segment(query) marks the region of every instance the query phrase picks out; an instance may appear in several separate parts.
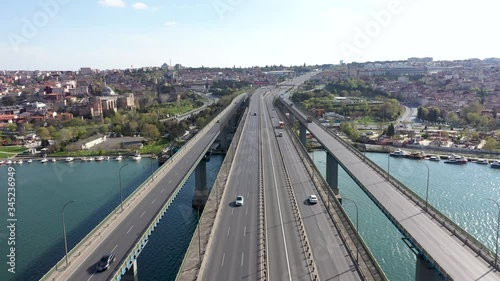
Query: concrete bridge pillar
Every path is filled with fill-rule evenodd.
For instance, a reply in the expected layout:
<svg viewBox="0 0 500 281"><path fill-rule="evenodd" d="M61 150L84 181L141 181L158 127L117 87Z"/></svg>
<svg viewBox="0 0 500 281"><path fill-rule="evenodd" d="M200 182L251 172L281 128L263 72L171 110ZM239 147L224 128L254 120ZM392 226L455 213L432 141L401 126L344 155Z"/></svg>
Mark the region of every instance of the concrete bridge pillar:
<svg viewBox="0 0 500 281"><path fill-rule="evenodd" d="M299 137L300 141L304 147L306 147L307 141L306 134L307 130L305 126L301 123L299 123Z"/></svg>
<svg viewBox="0 0 500 281"><path fill-rule="evenodd" d="M434 268L425 258L420 255L417 255L416 264L416 274L415 281L442 281L445 279L440 276L440 275Z"/></svg>
<svg viewBox="0 0 500 281"><path fill-rule="evenodd" d="M126 272L123 276L121 280L126 281L138 281L137 258L133 263L132 265Z"/></svg>
<svg viewBox="0 0 500 281"><path fill-rule="evenodd" d="M209 191L207 187L206 166L206 161L200 161L198 165L195 170L195 189L192 201L192 207L196 209L203 209L209 195Z"/></svg>
<svg viewBox="0 0 500 281"><path fill-rule="evenodd" d="M221 131L219 135L220 141L220 146L222 151L225 152L227 151L228 145L228 140L227 125L224 125L221 129Z"/></svg>
<svg viewBox="0 0 500 281"><path fill-rule="evenodd" d="M333 190L334 194L338 195L339 194L338 183L338 162L333 156L333 155L328 152L326 152L327 156L326 163L326 180L332 190Z"/></svg>

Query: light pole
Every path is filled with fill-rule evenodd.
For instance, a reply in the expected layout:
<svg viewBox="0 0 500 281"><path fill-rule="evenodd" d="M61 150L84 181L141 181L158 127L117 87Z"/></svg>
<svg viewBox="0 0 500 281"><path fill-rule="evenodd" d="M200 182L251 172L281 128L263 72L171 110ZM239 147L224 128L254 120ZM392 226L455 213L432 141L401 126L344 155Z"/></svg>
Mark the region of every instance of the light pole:
<svg viewBox="0 0 500 281"><path fill-rule="evenodd" d="M71 203L76 202L72 200L68 202L63 206L61 213L62 218L63 232L65 248L65 252L66 268L68 265L68 259L67 255L68 255L67 243L66 232L64 216L64 211L65 207Z"/></svg>
<svg viewBox="0 0 500 281"><path fill-rule="evenodd" d="M347 198L343 198L342 200L346 200L349 201L354 204L354 205L356 209L356 230L358 234L357 233L356 246L356 261L358 264L359 266L359 258L358 260L359 254L359 212L358 207L355 201Z"/></svg>
<svg viewBox="0 0 500 281"><path fill-rule="evenodd" d="M500 204L496 201L490 198L487 198L483 200L485 200L493 202L496 206L498 210L497 223L497 227L495 245L495 256L494 265L495 269L497 267L498 253L498 244L500 225Z"/></svg>
<svg viewBox="0 0 500 281"><path fill-rule="evenodd" d="M390 151L388 155L387 168L387 179L389 182L390 172Z"/></svg>
<svg viewBox="0 0 500 281"><path fill-rule="evenodd" d="M427 212L428 208L428 202L429 186L430 170L428 165L426 163L422 162L421 163L425 165L427 169L427 177L426 190L425 205L425 209Z"/></svg>
<svg viewBox="0 0 500 281"><path fill-rule="evenodd" d="M120 196L120 202L122 212L123 210L123 197L122 188L121 173L122 169L128 165L129 164L126 164L122 166L119 171L119 180Z"/></svg>

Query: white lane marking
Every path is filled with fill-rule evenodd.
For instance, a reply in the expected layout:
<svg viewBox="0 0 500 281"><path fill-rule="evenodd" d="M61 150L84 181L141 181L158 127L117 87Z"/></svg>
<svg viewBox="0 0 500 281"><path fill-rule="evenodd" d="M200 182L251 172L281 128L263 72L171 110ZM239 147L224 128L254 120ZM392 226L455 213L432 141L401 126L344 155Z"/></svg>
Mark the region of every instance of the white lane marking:
<svg viewBox="0 0 500 281"><path fill-rule="evenodd" d="M160 193L163 193L165 189L162 189Z"/></svg>
<svg viewBox="0 0 500 281"><path fill-rule="evenodd" d="M151 203L152 204L156 201L156 197Z"/></svg>
<svg viewBox="0 0 500 281"><path fill-rule="evenodd" d="M142 218L142 217L146 212L145 210L141 215L140 217Z"/></svg>
<svg viewBox="0 0 500 281"><path fill-rule="evenodd" d="M88 281L93 277L96 271L95 270L93 274L92 272L92 275L86 280Z"/></svg>
<svg viewBox="0 0 500 281"><path fill-rule="evenodd" d="M246 236L246 225L244 228L244 236Z"/></svg>
<svg viewBox="0 0 500 281"><path fill-rule="evenodd" d="M234 207L231 212L231 215L233 215L234 209Z"/></svg>
<svg viewBox="0 0 500 281"><path fill-rule="evenodd" d="M246 216L248 213L248 206L246 209Z"/></svg>
<svg viewBox="0 0 500 281"><path fill-rule="evenodd" d="M224 264L225 254L224 252L223 254L221 266L222 268Z"/></svg>
<svg viewBox="0 0 500 281"><path fill-rule="evenodd" d="M242 252L241 261L241 268L243 266L244 256L244 252Z"/></svg>
<svg viewBox="0 0 500 281"><path fill-rule="evenodd" d="M227 235L225 236L229 236L230 230L230 226L227 230Z"/></svg>
<svg viewBox="0 0 500 281"><path fill-rule="evenodd" d="M127 234L131 231L134 226L134 225L130 227L130 229L125 233Z"/></svg>
<svg viewBox="0 0 500 281"><path fill-rule="evenodd" d="M168 184L170 184L172 181L173 180L169 180Z"/></svg>
<svg viewBox="0 0 500 281"><path fill-rule="evenodd" d="M112 254L114 251L118 246L118 243L111 251Z"/></svg>

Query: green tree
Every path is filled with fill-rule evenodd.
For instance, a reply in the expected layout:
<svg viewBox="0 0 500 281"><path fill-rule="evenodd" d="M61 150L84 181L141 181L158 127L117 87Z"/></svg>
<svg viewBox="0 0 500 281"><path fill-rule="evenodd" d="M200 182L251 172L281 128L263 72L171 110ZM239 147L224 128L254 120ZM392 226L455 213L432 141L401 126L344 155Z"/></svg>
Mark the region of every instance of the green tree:
<svg viewBox="0 0 500 281"><path fill-rule="evenodd" d="M482 148L482 149L489 150L493 150L497 148L498 146L498 141L496 141L496 139L492 137L488 137L485 139L485 143Z"/></svg>
<svg viewBox="0 0 500 281"><path fill-rule="evenodd" d="M387 131L387 135L390 137L394 136L395 134L395 129L393 124L391 123L388 127Z"/></svg>
<svg viewBox="0 0 500 281"><path fill-rule="evenodd" d="M158 129L155 125L149 124L148 124L143 127L141 132L143 136L147 138L152 140L156 140L160 137L160 133Z"/></svg>
<svg viewBox="0 0 500 281"><path fill-rule="evenodd" d="M17 124L15 123L9 123L8 127L9 131L14 132L17 130Z"/></svg>
<svg viewBox="0 0 500 281"><path fill-rule="evenodd" d="M448 112L446 117L446 121L452 124L457 124L459 121L460 120L458 114L454 112Z"/></svg>
<svg viewBox="0 0 500 281"><path fill-rule="evenodd" d="M41 127L37 129L36 133L41 139L46 140L50 139L50 133L48 129L44 127Z"/></svg>

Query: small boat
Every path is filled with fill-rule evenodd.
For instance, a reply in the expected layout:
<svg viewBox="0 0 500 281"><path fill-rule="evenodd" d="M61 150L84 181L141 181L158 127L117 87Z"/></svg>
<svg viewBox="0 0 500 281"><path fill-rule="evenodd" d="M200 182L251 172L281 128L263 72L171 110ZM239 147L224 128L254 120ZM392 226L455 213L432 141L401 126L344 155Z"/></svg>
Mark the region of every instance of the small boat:
<svg viewBox="0 0 500 281"><path fill-rule="evenodd" d="M96 159L94 157L90 157L89 159L88 157L88 161L94 161Z"/></svg>
<svg viewBox="0 0 500 281"><path fill-rule="evenodd" d="M452 154L445 162L444 160L444 163L449 164L457 164L462 165L460 164L465 164L467 163L467 159L466 158L462 156Z"/></svg>
<svg viewBox="0 0 500 281"><path fill-rule="evenodd" d="M32 159L28 159L26 162L30 164L31 162L32 164Z"/></svg>
<svg viewBox="0 0 500 281"><path fill-rule="evenodd" d="M489 164L488 160L484 159L478 159L474 162L478 164L484 164L482 165Z"/></svg>
<svg viewBox="0 0 500 281"><path fill-rule="evenodd" d="M72 157L68 157L64 160L67 162L70 162L74 160L74 158Z"/></svg>
<svg viewBox="0 0 500 281"><path fill-rule="evenodd" d="M115 157L115 160L119 161L123 159L123 156L119 155Z"/></svg>
<svg viewBox="0 0 500 281"><path fill-rule="evenodd" d="M51 159L52 162L56 162L56 159L54 158Z"/></svg>
<svg viewBox="0 0 500 281"><path fill-rule="evenodd" d="M404 156L407 158L414 159L418 160L423 159L425 158L425 154L421 151L416 151L418 152L413 152Z"/></svg>
<svg viewBox="0 0 500 281"><path fill-rule="evenodd" d="M441 156L434 155L432 157L431 155L428 159L429 161L433 161L437 162L441 160L440 157Z"/></svg>
<svg viewBox="0 0 500 281"><path fill-rule="evenodd" d="M13 164L12 160L7 160L6 163L8 165Z"/></svg>
<svg viewBox="0 0 500 281"><path fill-rule="evenodd" d="M105 159L104 156L99 156L95 158L95 161L103 161Z"/></svg>
<svg viewBox="0 0 500 281"><path fill-rule="evenodd" d="M132 158L133 160L138 161L142 158L140 154L138 153L137 153L133 155Z"/></svg>
<svg viewBox="0 0 500 281"><path fill-rule="evenodd" d="M42 163L47 163L48 161L48 159L46 158L44 158L39 161Z"/></svg>
<svg viewBox="0 0 500 281"><path fill-rule="evenodd" d="M399 158L407 157L405 156L409 154L405 151L398 149L395 151L390 153L389 156Z"/></svg>
<svg viewBox="0 0 500 281"><path fill-rule="evenodd" d="M18 164L23 164L23 160L19 160L15 162Z"/></svg>
<svg viewBox="0 0 500 281"><path fill-rule="evenodd" d="M110 160L110 158L111 157L107 156L106 155L105 160Z"/></svg>
<svg viewBox="0 0 500 281"><path fill-rule="evenodd" d="M2 160L1 162L0 160L0 165L5 165L6 163L6 161Z"/></svg>
<svg viewBox="0 0 500 281"><path fill-rule="evenodd" d="M495 161L492 162L490 166L492 168L496 169L500 169L500 161L495 160Z"/></svg>

